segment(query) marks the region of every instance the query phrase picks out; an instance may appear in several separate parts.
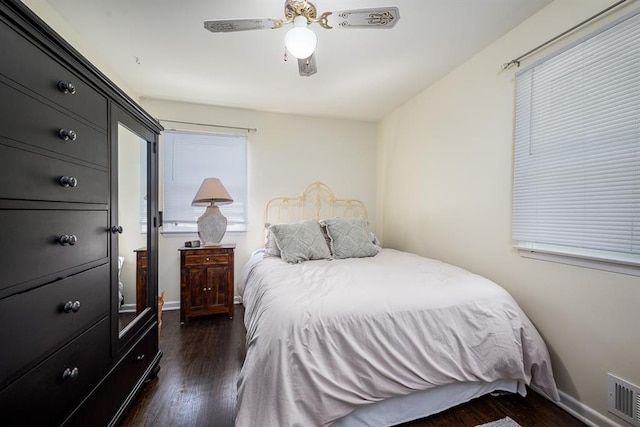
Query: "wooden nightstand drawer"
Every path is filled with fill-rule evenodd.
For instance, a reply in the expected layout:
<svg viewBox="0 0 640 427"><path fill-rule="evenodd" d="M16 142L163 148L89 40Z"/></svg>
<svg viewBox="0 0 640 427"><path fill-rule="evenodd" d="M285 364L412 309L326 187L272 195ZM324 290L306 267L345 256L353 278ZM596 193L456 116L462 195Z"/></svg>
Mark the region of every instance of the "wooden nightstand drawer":
<svg viewBox="0 0 640 427"><path fill-rule="evenodd" d="M229 264L230 258L229 254L220 254L212 253L214 254L200 255L201 254L195 255L185 255L185 260L184 265L187 266L210 265L224 265Z"/></svg>

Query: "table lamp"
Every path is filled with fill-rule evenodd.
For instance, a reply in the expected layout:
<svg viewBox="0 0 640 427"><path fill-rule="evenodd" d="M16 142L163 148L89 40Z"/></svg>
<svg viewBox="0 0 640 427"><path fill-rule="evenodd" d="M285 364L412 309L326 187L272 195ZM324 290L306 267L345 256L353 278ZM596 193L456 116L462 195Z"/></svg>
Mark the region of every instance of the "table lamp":
<svg viewBox="0 0 640 427"><path fill-rule="evenodd" d="M199 236L204 246L219 246L227 227L227 218L220 213L218 205L231 204L233 200L221 182L218 178L205 178L192 202L192 206L208 206L203 214L197 221Z"/></svg>

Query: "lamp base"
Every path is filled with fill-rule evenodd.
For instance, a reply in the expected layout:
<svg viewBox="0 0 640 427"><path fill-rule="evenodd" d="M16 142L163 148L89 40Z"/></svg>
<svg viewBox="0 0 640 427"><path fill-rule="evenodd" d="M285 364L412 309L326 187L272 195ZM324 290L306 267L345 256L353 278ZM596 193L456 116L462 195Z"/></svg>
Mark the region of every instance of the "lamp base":
<svg viewBox="0 0 640 427"><path fill-rule="evenodd" d="M227 218L221 214L218 207L216 205L207 207L203 215L199 217L197 221L198 229L198 233L202 242L204 247L215 246L219 246L222 239L226 231L227 225Z"/></svg>
<svg viewBox="0 0 640 427"><path fill-rule="evenodd" d="M202 246L205 247L217 247L221 246L221 243L219 241L218 243L212 242L207 242Z"/></svg>

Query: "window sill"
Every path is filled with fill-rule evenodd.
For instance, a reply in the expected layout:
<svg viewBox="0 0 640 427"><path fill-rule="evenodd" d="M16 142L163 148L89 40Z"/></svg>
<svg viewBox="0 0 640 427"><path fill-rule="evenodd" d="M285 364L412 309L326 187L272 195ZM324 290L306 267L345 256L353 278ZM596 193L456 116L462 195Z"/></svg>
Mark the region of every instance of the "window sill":
<svg viewBox="0 0 640 427"><path fill-rule="evenodd" d="M640 256L618 254L604 253L596 251L583 250L574 248L566 248L547 245L534 244L521 242L521 243L514 245L521 257L566 264L583 267L636 276L640 276Z"/></svg>

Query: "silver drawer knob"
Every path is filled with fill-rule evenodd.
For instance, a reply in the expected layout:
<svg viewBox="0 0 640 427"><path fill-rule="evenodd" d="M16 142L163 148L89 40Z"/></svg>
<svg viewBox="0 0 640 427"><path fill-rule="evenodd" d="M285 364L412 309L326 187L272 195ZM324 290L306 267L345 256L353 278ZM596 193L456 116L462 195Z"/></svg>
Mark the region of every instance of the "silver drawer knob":
<svg viewBox="0 0 640 427"><path fill-rule="evenodd" d="M77 301L69 301L65 303L63 310L66 313L75 312L73 313L78 312L81 306L81 305L80 301L76 300Z"/></svg>
<svg viewBox="0 0 640 427"><path fill-rule="evenodd" d="M66 141L68 140L75 141L77 138L77 134L74 130L61 128L58 132L58 136L62 139Z"/></svg>
<svg viewBox="0 0 640 427"><path fill-rule="evenodd" d="M75 380L79 375L79 371L77 367L73 367L75 368L67 368L63 371L62 375L62 379L65 380Z"/></svg>
<svg viewBox="0 0 640 427"><path fill-rule="evenodd" d="M66 94L70 94L72 95L76 93L76 89L75 85L71 82L67 82L59 81L58 84L58 89L62 92Z"/></svg>
<svg viewBox="0 0 640 427"><path fill-rule="evenodd" d="M78 240L76 236L74 235L65 235L67 234L60 236L58 242L59 240L60 245L68 245L72 246L76 244Z"/></svg>
<svg viewBox="0 0 640 427"><path fill-rule="evenodd" d="M78 184L78 179L72 176L62 176L59 181L62 186L66 188L71 187L76 187Z"/></svg>

